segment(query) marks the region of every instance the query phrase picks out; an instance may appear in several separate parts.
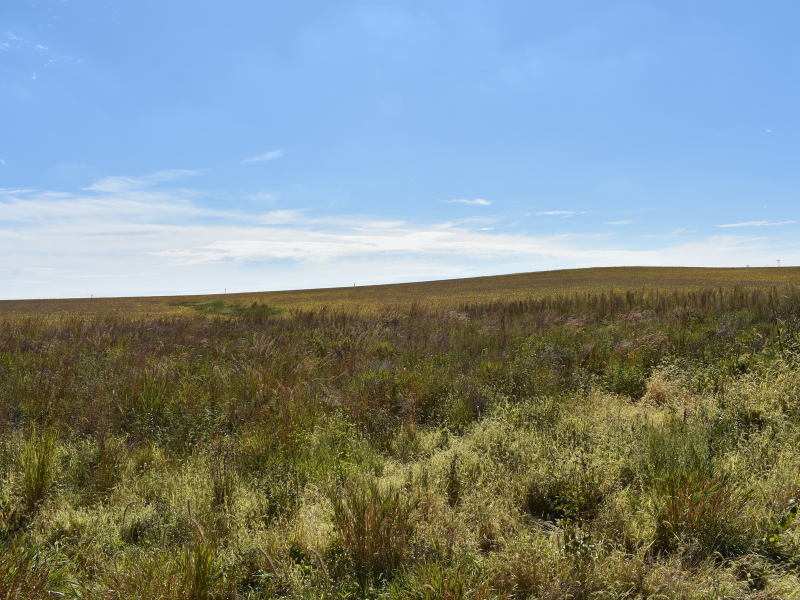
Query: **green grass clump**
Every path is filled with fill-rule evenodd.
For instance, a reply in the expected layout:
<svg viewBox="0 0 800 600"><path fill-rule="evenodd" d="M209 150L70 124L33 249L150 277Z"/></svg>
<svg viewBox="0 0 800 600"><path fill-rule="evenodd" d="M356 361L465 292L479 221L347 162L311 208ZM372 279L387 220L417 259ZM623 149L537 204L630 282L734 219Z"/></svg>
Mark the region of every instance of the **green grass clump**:
<svg viewBox="0 0 800 600"><path fill-rule="evenodd" d="M35 425L31 425L27 433L27 438L23 440L19 459L22 471L22 488L21 492L24 505L29 513L36 511L44 500L51 488L54 476L54 452L57 439L57 432L48 427L42 431Z"/></svg>
<svg viewBox="0 0 800 600"><path fill-rule="evenodd" d="M384 490L374 478L361 480L348 479L330 493L334 528L333 553L340 552L348 563L348 571L357 580L363 583L373 580L388 580L404 564L410 553L414 526L413 513L418 501L399 489L390 486Z"/></svg>
<svg viewBox="0 0 800 600"><path fill-rule="evenodd" d="M238 317L249 320L259 320L278 315L283 311L280 308L266 303L261 303L254 301L249 304L227 303L220 299L203 301L175 303L177 305L190 307L197 311L211 315L230 316Z"/></svg>
<svg viewBox="0 0 800 600"><path fill-rule="evenodd" d="M85 311L48 303L0 316L0 597L253 599L260 598L786 598L799 593L800 531L796 518L800 489L800 287L765 270L716 271L631 269L582 271L378 288L217 297L125 300L88 303Z"/></svg>

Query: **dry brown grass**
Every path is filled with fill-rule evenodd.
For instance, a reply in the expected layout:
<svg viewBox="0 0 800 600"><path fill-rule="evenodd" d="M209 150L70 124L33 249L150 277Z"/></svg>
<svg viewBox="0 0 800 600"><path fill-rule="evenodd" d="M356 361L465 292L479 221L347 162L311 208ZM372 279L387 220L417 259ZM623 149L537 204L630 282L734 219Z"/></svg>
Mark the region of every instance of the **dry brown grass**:
<svg viewBox="0 0 800 600"><path fill-rule="evenodd" d="M538 272L436 281L384 285L211 295L37 300L0 300L0 315L35 315L59 313L119 313L130 316L151 316L183 313L192 310L178 303L193 301L223 300L228 303L249 304L253 302L267 303L288 309L315 310L325 307L330 310L352 310L357 308L366 313L384 310L388 306L407 306L414 303L439 306L533 299L575 293L646 289L668 292L696 290L711 287L731 288L735 287L758 288L800 283L800 267L723 268L653 267L605 267Z"/></svg>

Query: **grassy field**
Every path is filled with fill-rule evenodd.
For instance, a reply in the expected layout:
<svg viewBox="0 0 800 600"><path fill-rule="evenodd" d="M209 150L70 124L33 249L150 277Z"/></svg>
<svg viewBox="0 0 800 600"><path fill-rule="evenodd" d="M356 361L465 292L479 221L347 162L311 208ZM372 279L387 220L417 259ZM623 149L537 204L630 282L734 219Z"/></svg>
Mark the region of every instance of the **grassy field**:
<svg viewBox="0 0 800 600"><path fill-rule="evenodd" d="M711 288L761 288L800 283L800 267L766 268L679 268L657 267L621 267L566 270L403 284L273 292L189 296L0 301L0 316L71 313L88 314L119 312L129 315L160 315L172 312L181 312L182 304L188 302L208 302L218 300L231 304L267 303L288 309L317 310L322 307L335 310L370 312L380 311L389 306L407 306L413 303L450 307L465 304L550 298L577 293L640 291L670 293L675 291L688 292Z"/></svg>
<svg viewBox="0 0 800 600"><path fill-rule="evenodd" d="M631 598L790 598L800 591L800 534L796 519L800 488L800 269L619 268L578 270L387 286L191 297L17 301L0 302L0 598L414 598L418 599Z"/></svg>

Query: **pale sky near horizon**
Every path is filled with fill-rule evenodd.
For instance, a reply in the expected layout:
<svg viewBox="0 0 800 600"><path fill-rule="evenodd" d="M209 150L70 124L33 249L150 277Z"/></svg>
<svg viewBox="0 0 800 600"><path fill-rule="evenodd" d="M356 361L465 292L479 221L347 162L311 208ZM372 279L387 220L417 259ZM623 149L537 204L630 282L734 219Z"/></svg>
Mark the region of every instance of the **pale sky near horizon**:
<svg viewBox="0 0 800 600"><path fill-rule="evenodd" d="M230 292L374 284L580 267L629 265L768 266L800 265L800 44L796 43L800 3L765 1L418 1L2 0L0 20L0 299Z"/></svg>

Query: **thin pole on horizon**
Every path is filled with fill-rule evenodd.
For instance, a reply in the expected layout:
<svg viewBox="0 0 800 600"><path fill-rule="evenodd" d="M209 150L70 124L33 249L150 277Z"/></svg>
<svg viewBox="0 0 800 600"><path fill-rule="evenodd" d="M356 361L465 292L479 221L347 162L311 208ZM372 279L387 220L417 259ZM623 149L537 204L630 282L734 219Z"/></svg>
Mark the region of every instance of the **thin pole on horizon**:
<svg viewBox="0 0 800 600"><path fill-rule="evenodd" d="M780 261L781 263L780 259L777 260L778 264L778 267L780 267Z"/></svg>

